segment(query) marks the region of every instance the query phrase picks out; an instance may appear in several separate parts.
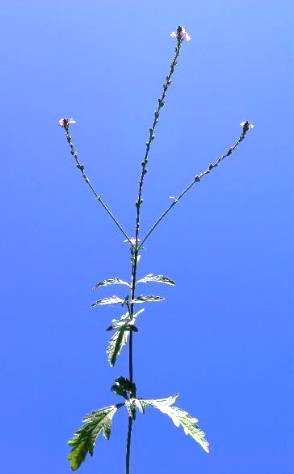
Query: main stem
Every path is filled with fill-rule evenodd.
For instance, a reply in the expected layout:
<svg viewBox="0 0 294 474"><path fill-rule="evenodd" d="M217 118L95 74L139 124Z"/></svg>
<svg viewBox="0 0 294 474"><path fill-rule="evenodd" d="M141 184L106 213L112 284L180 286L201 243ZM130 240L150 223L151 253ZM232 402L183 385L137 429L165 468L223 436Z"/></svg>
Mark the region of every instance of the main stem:
<svg viewBox="0 0 294 474"><path fill-rule="evenodd" d="M161 108L164 106L164 100L168 89L171 83L171 78L174 72L181 47L182 41L181 39L177 39L177 44L175 50L175 55L171 63L169 73L163 86L163 91L158 101L158 106L154 113L154 118L152 126L149 130L149 137L146 143L146 148L144 158L141 164L142 168L140 179L139 181L138 196L136 203L135 238L131 246L131 260L132 266L131 283L129 307L130 319L132 319L134 314L134 305L133 301L135 297L136 284L137 268L139 252L140 248L139 241L141 207L143 202L142 197L144 178L147 172L147 167L151 143L154 139L154 131L158 122ZM130 455L133 420L129 415L128 422L127 442L126 453L126 474L130 474ZM130 330L129 345L129 379L132 384L133 382L133 332Z"/></svg>
<svg viewBox="0 0 294 474"><path fill-rule="evenodd" d="M132 429L133 421L131 417L129 417L128 420L128 427L127 440L126 459L126 474L129 474L130 470L130 455L131 441Z"/></svg>
<svg viewBox="0 0 294 474"><path fill-rule="evenodd" d="M131 279L130 302L129 307L130 319L132 319L134 314L134 305L133 301L135 296L136 282L136 278L138 258L138 250L137 246L131 245L131 252L132 272ZM126 474L130 474L130 460L131 440L132 432L133 420L129 415L128 422L127 442L126 453ZM132 384L133 382L133 331L130 331L129 340L129 379Z"/></svg>

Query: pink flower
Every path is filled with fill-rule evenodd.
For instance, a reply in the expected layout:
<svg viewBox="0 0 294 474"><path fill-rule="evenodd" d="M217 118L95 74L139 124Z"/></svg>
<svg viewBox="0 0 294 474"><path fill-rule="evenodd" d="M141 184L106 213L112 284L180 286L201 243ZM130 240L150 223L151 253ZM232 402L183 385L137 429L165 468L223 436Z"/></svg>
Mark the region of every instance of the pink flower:
<svg viewBox="0 0 294 474"><path fill-rule="evenodd" d="M71 124L73 124L77 122L71 118L63 118L58 121L59 126L63 127L67 127Z"/></svg>
<svg viewBox="0 0 294 474"><path fill-rule="evenodd" d="M190 41L191 39L190 35L186 32L184 27L179 26L176 32L172 32L170 36L179 40L182 41L187 40L185 41Z"/></svg>

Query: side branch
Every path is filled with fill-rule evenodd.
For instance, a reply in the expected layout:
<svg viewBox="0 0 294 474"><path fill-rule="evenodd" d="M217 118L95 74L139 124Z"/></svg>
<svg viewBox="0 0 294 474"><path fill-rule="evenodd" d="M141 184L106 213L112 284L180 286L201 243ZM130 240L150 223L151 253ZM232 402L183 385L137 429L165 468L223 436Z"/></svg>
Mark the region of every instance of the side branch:
<svg viewBox="0 0 294 474"><path fill-rule="evenodd" d="M78 154L72 142L71 136L69 132L69 124L74 122L69 119L62 119L58 122L64 129L66 138L70 148L70 152L75 159L77 168L81 171L82 176L84 180L89 187L92 192L97 200L102 206L118 228L124 236L129 242L132 246L132 243L129 237L122 227L121 225L104 202L102 198L95 190L90 182L90 181L86 174L84 169L84 165L80 162L78 158Z"/></svg>
<svg viewBox="0 0 294 474"><path fill-rule="evenodd" d="M169 212L180 200L194 185L196 183L200 182L203 177L208 174L222 162L223 160L234 152L242 141L245 139L246 135L250 128L254 126L247 121L240 123L243 128L242 132L236 143L231 147L226 152L214 162L210 164L206 170L199 174L194 177L192 182L176 197L173 200L169 207L165 210L147 233L143 239L140 245L139 249L141 249L143 245L152 233L164 218Z"/></svg>

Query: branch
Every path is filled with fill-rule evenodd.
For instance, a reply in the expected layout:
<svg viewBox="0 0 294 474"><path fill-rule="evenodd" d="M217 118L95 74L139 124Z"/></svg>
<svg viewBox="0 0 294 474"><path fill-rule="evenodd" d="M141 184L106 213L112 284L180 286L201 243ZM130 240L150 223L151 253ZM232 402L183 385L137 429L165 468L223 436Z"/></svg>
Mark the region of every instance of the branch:
<svg viewBox="0 0 294 474"><path fill-rule="evenodd" d="M147 233L143 239L139 247L139 251L143 245L152 233L164 218L169 212L180 200L194 185L196 183L200 182L203 177L208 174L222 162L223 160L234 152L242 141L244 140L246 135L250 128L254 126L247 121L240 123L243 128L242 132L236 143L225 153L214 162L208 166L206 170L199 174L194 177L192 182L176 197L174 199L170 206L165 210Z"/></svg>
<svg viewBox="0 0 294 474"><path fill-rule="evenodd" d="M78 168L81 172L83 178L86 183L87 184L97 200L102 206L118 228L124 236L129 242L132 246L132 243L126 232L124 230L121 225L104 202L102 198L95 190L91 184L89 179L86 174L84 170L84 165L80 162L78 158L78 154L72 142L71 136L69 132L69 125L76 122L73 120L64 118L59 120L59 125L64 128L66 138L70 148L70 151L76 162Z"/></svg>

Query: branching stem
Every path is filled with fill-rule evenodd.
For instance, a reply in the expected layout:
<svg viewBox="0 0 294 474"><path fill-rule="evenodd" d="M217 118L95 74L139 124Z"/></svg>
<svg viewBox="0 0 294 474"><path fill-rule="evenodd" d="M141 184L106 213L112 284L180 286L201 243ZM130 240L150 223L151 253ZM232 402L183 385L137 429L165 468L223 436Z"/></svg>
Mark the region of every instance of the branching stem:
<svg viewBox="0 0 294 474"><path fill-rule="evenodd" d="M140 214L141 208L143 202L142 197L144 178L147 172L147 166L151 144L154 139L154 132L159 119L160 112L163 106L167 91L171 83L171 79L175 69L181 48L182 40L177 38L177 44L175 50L175 55L171 63L169 72L163 85L163 91L158 101L158 106L154 113L154 119L151 127L149 130L149 137L146 143L146 148L144 158L141 164L142 165L142 169L139 182L138 195L136 203L135 237L131 245L131 255L132 269L131 280L130 299L129 310L131 319L133 318L134 310L134 305L133 301L135 297L137 270L139 251ZM129 416L128 423L128 429L126 455L126 474L129 474L130 470L130 459L131 437L133 422L132 418ZM129 379L132 384L133 382L133 331L130 331L129 342Z"/></svg>
<svg viewBox="0 0 294 474"><path fill-rule="evenodd" d="M214 162L210 164L206 170L199 174L194 177L192 181L178 196L174 198L172 202L169 206L161 215L153 225L147 233L143 239L139 247L139 251L143 245L160 223L171 210L180 200L194 185L196 183L200 182L203 177L208 174L221 163L224 159L230 155L236 150L238 146L244 139L247 133L251 127L250 126L249 122L244 122L242 133L234 145L228 149L225 153Z"/></svg>
<svg viewBox="0 0 294 474"><path fill-rule="evenodd" d="M78 154L72 142L71 136L69 132L69 123L64 118L63 127L65 131L66 138L70 148L70 151L76 162L78 170L80 170L84 180L89 187L92 192L97 200L102 206L115 224L124 236L129 242L132 246L131 240L121 225L104 202L102 198L95 190L90 182L90 181L86 174L84 169L84 165L80 162L78 158Z"/></svg>

